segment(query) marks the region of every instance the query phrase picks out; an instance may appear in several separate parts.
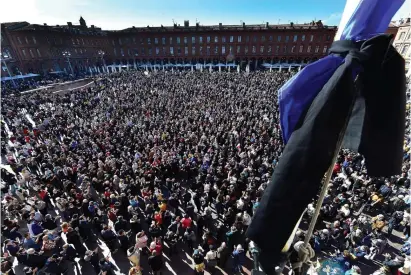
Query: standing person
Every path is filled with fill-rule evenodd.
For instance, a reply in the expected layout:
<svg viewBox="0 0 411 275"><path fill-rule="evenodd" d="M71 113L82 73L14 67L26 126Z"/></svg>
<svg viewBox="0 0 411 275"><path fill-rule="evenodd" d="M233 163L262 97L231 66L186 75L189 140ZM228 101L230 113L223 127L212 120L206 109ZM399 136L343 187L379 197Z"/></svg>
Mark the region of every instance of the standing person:
<svg viewBox="0 0 411 275"><path fill-rule="evenodd" d="M156 250L153 250L151 255L148 259L148 263L153 273L153 275L162 275L161 268L162 270L163 261L162 263L161 255L157 255L157 254Z"/></svg>
<svg viewBox="0 0 411 275"><path fill-rule="evenodd" d="M217 248L217 252L218 266L222 268L223 270L225 267L230 253L227 247L225 242L222 242L220 246L220 247Z"/></svg>
<svg viewBox="0 0 411 275"><path fill-rule="evenodd" d="M207 265L208 270L210 274L214 274L216 270L217 262L217 253L213 245L210 245L209 247L209 251L206 253L205 258Z"/></svg>
<svg viewBox="0 0 411 275"><path fill-rule="evenodd" d="M204 273L205 268L204 259L204 255L203 255L201 246L199 246L198 249L194 250L193 256L192 257L194 261L194 274L197 275L203 275Z"/></svg>
<svg viewBox="0 0 411 275"><path fill-rule="evenodd" d="M236 246L238 247L234 247L234 250L232 254L233 260L233 265L232 270L234 274L241 273L242 269L242 265L244 264L245 259L245 255L244 250L240 244Z"/></svg>

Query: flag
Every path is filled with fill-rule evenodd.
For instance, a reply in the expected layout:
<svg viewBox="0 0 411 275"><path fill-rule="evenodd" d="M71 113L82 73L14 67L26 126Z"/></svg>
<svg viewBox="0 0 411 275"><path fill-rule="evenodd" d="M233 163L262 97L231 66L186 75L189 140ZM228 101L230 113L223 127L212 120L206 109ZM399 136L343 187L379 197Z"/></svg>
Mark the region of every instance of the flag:
<svg viewBox="0 0 411 275"><path fill-rule="evenodd" d="M318 192L324 174L332 164L333 154L337 149L340 140L344 137L344 143L356 148L365 155L368 174L378 176L389 176L401 173L402 159L402 148L405 130L405 61L391 45L392 36L384 34L392 18L404 1L379 0L358 0L351 12L347 14L348 7L354 2L348 1L341 21L348 27L339 27L340 36L335 37L342 40L333 43L328 56L307 66L285 84L279 91L280 121L286 145L272 178L264 193L259 206L247 231L247 237L256 243L260 249L259 262L267 275L274 274L274 266L280 264L282 257L281 251L289 238L303 211ZM340 131L348 125L346 136Z"/></svg>

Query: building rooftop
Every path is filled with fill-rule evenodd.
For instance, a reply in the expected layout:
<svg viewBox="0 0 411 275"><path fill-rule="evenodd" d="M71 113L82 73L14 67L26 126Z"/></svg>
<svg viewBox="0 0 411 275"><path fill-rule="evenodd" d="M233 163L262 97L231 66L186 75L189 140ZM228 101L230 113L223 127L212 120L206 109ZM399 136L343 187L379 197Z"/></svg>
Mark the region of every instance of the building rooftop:
<svg viewBox="0 0 411 275"><path fill-rule="evenodd" d="M334 30L338 28L335 26L331 26L323 25L321 21L306 23L304 24L295 24L291 22L287 24L279 24L273 25L268 22L265 24L251 24L247 25L244 21L242 25L224 25L220 23L217 25L200 25L200 23L190 26L187 19L181 27L178 23L173 26L162 26L132 27L121 30L115 30L105 31L93 25L89 27L85 25L73 25L70 21L65 25L47 25L45 22L43 25L39 24L31 24L27 22L16 22L2 23L2 26L12 31L43 30L66 32L72 32L80 34L105 35L107 32L114 33L130 33L153 32L180 32L203 31L239 31L262 30L293 30L316 29L327 29Z"/></svg>

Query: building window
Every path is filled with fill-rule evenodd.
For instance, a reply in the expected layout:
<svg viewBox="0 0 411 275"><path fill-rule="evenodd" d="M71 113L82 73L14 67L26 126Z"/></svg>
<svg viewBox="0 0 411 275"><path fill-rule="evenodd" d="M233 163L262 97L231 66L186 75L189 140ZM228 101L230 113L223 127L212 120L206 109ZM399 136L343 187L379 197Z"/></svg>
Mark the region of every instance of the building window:
<svg viewBox="0 0 411 275"><path fill-rule="evenodd" d="M237 39L237 40L240 44L242 40L242 36L238 36Z"/></svg>
<svg viewBox="0 0 411 275"><path fill-rule="evenodd" d="M273 52L272 51L272 46L268 46L267 51L269 53Z"/></svg>
<svg viewBox="0 0 411 275"><path fill-rule="evenodd" d="M208 57L210 54L210 46L207 46L207 52L206 53Z"/></svg>
<svg viewBox="0 0 411 275"><path fill-rule="evenodd" d="M399 40L402 40L404 38L405 34L405 32L401 32L399 38Z"/></svg>
<svg viewBox="0 0 411 275"><path fill-rule="evenodd" d="M217 46L215 46L214 50L214 54L217 55L218 53L219 47Z"/></svg>
<svg viewBox="0 0 411 275"><path fill-rule="evenodd" d="M126 51L128 52L128 56L131 56L131 50L129 49Z"/></svg>
<svg viewBox="0 0 411 275"><path fill-rule="evenodd" d="M201 46L199 46L199 52L200 56L203 55L203 47Z"/></svg>
<svg viewBox="0 0 411 275"><path fill-rule="evenodd" d="M252 54L256 54L256 46L252 46Z"/></svg>
<svg viewBox="0 0 411 275"><path fill-rule="evenodd" d="M188 55L188 47L186 46L184 51L185 55Z"/></svg>
<svg viewBox="0 0 411 275"><path fill-rule="evenodd" d="M195 55L196 54L196 50L195 46L192 46L192 55Z"/></svg>
<svg viewBox="0 0 411 275"><path fill-rule="evenodd" d="M134 49L134 55L137 56L139 55L138 49Z"/></svg>
<svg viewBox="0 0 411 275"><path fill-rule="evenodd" d="M192 44L195 44L196 43L196 39L195 36L192 36Z"/></svg>
<svg viewBox="0 0 411 275"><path fill-rule="evenodd" d="M265 36L263 36L265 35L261 36L261 42L265 42Z"/></svg>
<svg viewBox="0 0 411 275"><path fill-rule="evenodd" d="M287 53L287 46L284 46L283 49L283 53Z"/></svg>
<svg viewBox="0 0 411 275"><path fill-rule="evenodd" d="M318 44L315 48L315 53L318 53L319 52L319 48Z"/></svg>
<svg viewBox="0 0 411 275"><path fill-rule="evenodd" d="M29 41L27 37L25 37L26 44L29 44Z"/></svg>
<svg viewBox="0 0 411 275"><path fill-rule="evenodd" d="M162 47L162 53L165 57L166 53L166 47Z"/></svg>
<svg viewBox="0 0 411 275"><path fill-rule="evenodd" d="M144 55L145 55L145 48L141 48L141 54Z"/></svg>
<svg viewBox="0 0 411 275"><path fill-rule="evenodd" d="M260 54L263 54L264 52L264 46L260 46Z"/></svg>
<svg viewBox="0 0 411 275"><path fill-rule="evenodd" d="M221 50L221 54L225 54L225 46L222 46Z"/></svg>
<svg viewBox="0 0 411 275"><path fill-rule="evenodd" d="M151 56L152 54L152 48L150 48L152 47L148 48L148 55Z"/></svg>
<svg viewBox="0 0 411 275"><path fill-rule="evenodd" d="M281 42L281 35L278 35L277 40L277 42Z"/></svg>
<svg viewBox="0 0 411 275"><path fill-rule="evenodd" d="M245 46L244 51L245 54L248 54L248 46Z"/></svg>
<svg viewBox="0 0 411 275"><path fill-rule="evenodd" d="M119 45L122 45L122 41L120 37L118 40L119 41ZM74 45L74 42L73 43Z"/></svg>
<svg viewBox="0 0 411 275"><path fill-rule="evenodd" d="M207 43L210 43L211 39L210 36L207 36Z"/></svg>
<svg viewBox="0 0 411 275"><path fill-rule="evenodd" d="M117 52L115 47L114 50L114 55L117 56Z"/></svg>
<svg viewBox="0 0 411 275"><path fill-rule="evenodd" d="M289 38L288 34L285 38L285 42L288 43L289 42Z"/></svg>
<svg viewBox="0 0 411 275"><path fill-rule="evenodd" d="M157 46L155 49L156 55L159 55L160 50L159 49Z"/></svg>
<svg viewBox="0 0 411 275"><path fill-rule="evenodd" d="M229 53L232 54L233 52L233 46L229 46Z"/></svg>
<svg viewBox="0 0 411 275"><path fill-rule="evenodd" d="M295 53L295 46L293 45L291 49L291 53Z"/></svg>
<svg viewBox="0 0 411 275"><path fill-rule="evenodd" d="M173 46L170 46L170 55L173 56L174 56L174 51Z"/></svg>
<svg viewBox="0 0 411 275"><path fill-rule="evenodd" d="M331 40L331 36L329 35L326 36L326 41L330 41Z"/></svg>
<svg viewBox="0 0 411 275"><path fill-rule="evenodd" d="M279 54L279 48L281 47L277 46L276 47L276 52L274 53Z"/></svg>
<svg viewBox="0 0 411 275"><path fill-rule="evenodd" d="M19 44L22 44L20 37L17 37L17 40Z"/></svg>
<svg viewBox="0 0 411 275"><path fill-rule="evenodd" d="M180 56L181 54L181 49L179 46L177 49L177 55Z"/></svg>
<svg viewBox="0 0 411 275"><path fill-rule="evenodd" d="M203 43L203 37L201 36L199 36L199 43Z"/></svg>
<svg viewBox="0 0 411 275"><path fill-rule="evenodd" d="M185 44L189 43L186 41L188 41L186 36L185 38L184 36L184 44Z"/></svg>
<svg viewBox="0 0 411 275"><path fill-rule="evenodd" d="M233 43L234 41L234 36L230 36L230 43Z"/></svg>
<svg viewBox="0 0 411 275"><path fill-rule="evenodd" d="M147 44L150 45L151 43L151 38L147 38ZM120 44L121 44L121 43L120 42Z"/></svg>
<svg viewBox="0 0 411 275"><path fill-rule="evenodd" d="M30 54L33 59L35 57L32 49L29 49Z"/></svg>
<svg viewBox="0 0 411 275"><path fill-rule="evenodd" d="M173 37L170 37L169 40L170 45L174 44L173 43Z"/></svg>
<svg viewBox="0 0 411 275"><path fill-rule="evenodd" d="M215 36L214 41L216 43L218 43L218 36Z"/></svg>
<svg viewBox="0 0 411 275"><path fill-rule="evenodd" d="M249 36L246 36L246 43L249 43L250 39L249 40Z"/></svg>
<svg viewBox="0 0 411 275"><path fill-rule="evenodd" d="M180 37L177 37L176 39L176 43L179 44L180 44L181 40L180 41Z"/></svg>
<svg viewBox="0 0 411 275"><path fill-rule="evenodd" d="M253 42L256 43L257 41L257 36L253 36Z"/></svg>
<svg viewBox="0 0 411 275"><path fill-rule="evenodd" d="M121 54L121 56L124 56L124 51L122 47L120 50Z"/></svg>
<svg viewBox="0 0 411 275"><path fill-rule="evenodd" d="M33 35L32 40L33 38L33 43L36 44L37 44L36 39Z"/></svg>
<svg viewBox="0 0 411 275"><path fill-rule="evenodd" d="M298 35L294 35L293 38L293 42L297 42L298 38Z"/></svg>
<svg viewBox="0 0 411 275"><path fill-rule="evenodd" d="M224 36L222 36L221 41L222 43L226 43L226 37Z"/></svg>
<svg viewBox="0 0 411 275"><path fill-rule="evenodd" d="M271 34L269 37L269 42L273 42L273 36Z"/></svg>
<svg viewBox="0 0 411 275"><path fill-rule="evenodd" d="M166 43L166 38L164 37L162 37L162 45L165 45Z"/></svg>
<svg viewBox="0 0 411 275"><path fill-rule="evenodd" d="M313 42L314 36L315 35L310 35L310 41L308 42Z"/></svg>
<svg viewBox="0 0 411 275"><path fill-rule="evenodd" d="M302 45L300 45L299 49L299 53L302 53L303 51L304 46Z"/></svg>
<svg viewBox="0 0 411 275"><path fill-rule="evenodd" d="M326 54L327 52L328 46L324 46L323 49L323 54Z"/></svg>
<svg viewBox="0 0 411 275"><path fill-rule="evenodd" d="M401 55L405 55L407 52L409 48L409 44L405 44L401 51Z"/></svg>
<svg viewBox="0 0 411 275"><path fill-rule="evenodd" d="M240 54L241 50L241 46L237 46L237 54Z"/></svg>
<svg viewBox="0 0 411 275"><path fill-rule="evenodd" d="M159 44L158 43L158 38L156 37L155 36L154 41L155 45Z"/></svg>
<svg viewBox="0 0 411 275"><path fill-rule="evenodd" d="M132 39L134 45L135 43L136 45L136 40L134 36ZM84 46L84 43L83 44Z"/></svg>
<svg viewBox="0 0 411 275"><path fill-rule="evenodd" d="M25 58L26 58L26 52L23 48L22 50L22 53Z"/></svg>
<svg viewBox="0 0 411 275"><path fill-rule="evenodd" d="M309 45L307 49L307 53L310 53L311 51L311 45Z"/></svg>

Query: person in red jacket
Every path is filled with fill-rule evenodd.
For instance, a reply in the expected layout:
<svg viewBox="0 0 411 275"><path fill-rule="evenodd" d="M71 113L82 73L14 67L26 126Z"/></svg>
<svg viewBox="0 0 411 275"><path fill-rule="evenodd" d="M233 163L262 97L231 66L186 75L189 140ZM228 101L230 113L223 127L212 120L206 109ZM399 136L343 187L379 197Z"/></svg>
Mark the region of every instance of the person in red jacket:
<svg viewBox="0 0 411 275"><path fill-rule="evenodd" d="M184 217L181 221L182 226L184 230L184 232L187 228L191 228L192 222L191 218L190 218L186 213Z"/></svg>

